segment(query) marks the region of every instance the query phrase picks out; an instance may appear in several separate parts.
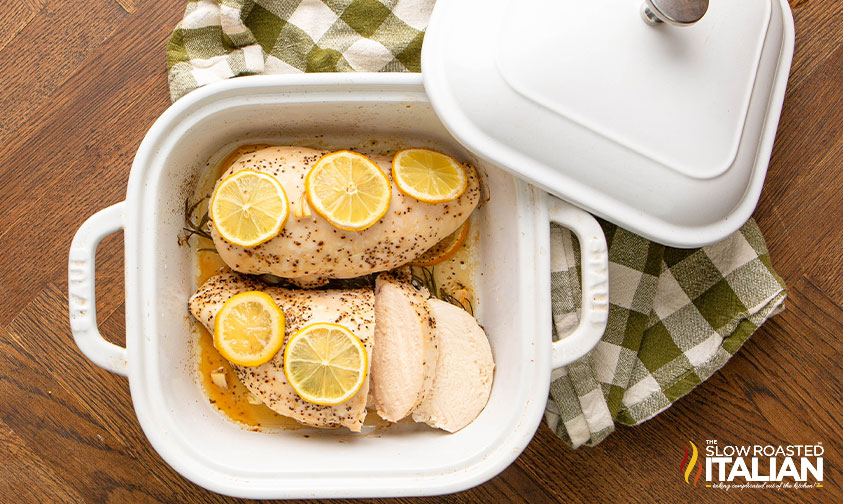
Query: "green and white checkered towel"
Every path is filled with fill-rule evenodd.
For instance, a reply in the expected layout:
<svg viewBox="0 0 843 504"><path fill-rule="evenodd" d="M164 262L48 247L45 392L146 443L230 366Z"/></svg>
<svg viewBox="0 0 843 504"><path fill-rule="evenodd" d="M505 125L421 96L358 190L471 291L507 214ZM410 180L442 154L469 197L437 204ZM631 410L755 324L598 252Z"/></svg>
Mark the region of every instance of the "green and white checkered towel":
<svg viewBox="0 0 843 504"><path fill-rule="evenodd" d="M601 223L609 245L610 307L607 330L598 346L583 359L554 373L546 414L547 424L572 447L598 443L614 430L615 423L636 425L658 414L724 365L762 322L783 309L785 286L772 267L758 226L751 220L721 243L694 250L681 250L658 245L608 223ZM171 37L167 52L170 90L173 102L195 88L215 81L248 74L356 71L419 72L422 41L434 0L203 0L188 2L184 18ZM577 325L580 295L578 248L570 231L552 225L552 295L554 338L565 337Z"/></svg>
<svg viewBox="0 0 843 504"><path fill-rule="evenodd" d="M594 350L578 361L554 373L546 415L548 426L574 447L597 444L614 430L614 424L636 425L658 414L722 367L764 321L782 310L786 294L784 282L773 270L763 237L754 221L750 220L738 231L719 243L698 249L676 249L657 244L609 223L601 222L609 248L609 313L606 331ZM555 337L568 335L577 325L580 305L579 262L578 248L571 232L554 225L551 230L552 305Z"/></svg>
<svg viewBox="0 0 843 504"><path fill-rule="evenodd" d="M208 83L240 75L315 72L419 72L422 39L435 0L293 0L281 1L259 0L203 0L188 2L184 18L172 35L167 51L171 99L175 101L189 91Z"/></svg>

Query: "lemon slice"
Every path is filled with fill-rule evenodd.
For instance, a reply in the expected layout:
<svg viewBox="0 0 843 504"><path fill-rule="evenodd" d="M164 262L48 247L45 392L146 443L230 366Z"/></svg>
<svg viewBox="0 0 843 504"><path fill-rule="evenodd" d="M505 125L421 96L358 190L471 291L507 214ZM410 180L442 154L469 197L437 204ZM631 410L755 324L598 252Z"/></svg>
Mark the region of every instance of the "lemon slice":
<svg viewBox="0 0 843 504"><path fill-rule="evenodd" d="M429 249L410 263L413 266L432 266L448 260L457 252L459 248L465 241L468 235L469 227L469 223L467 220L462 226Z"/></svg>
<svg viewBox="0 0 843 504"><path fill-rule="evenodd" d="M244 247L252 247L265 242L279 234L287 219L289 212L289 204L287 196L280 182L270 175L252 170L241 170L230 175L220 182L214 192L209 206L211 219L222 238L230 243Z"/></svg>
<svg viewBox="0 0 843 504"><path fill-rule="evenodd" d="M283 345L285 330L285 315L268 294L257 291L250 291L235 295L226 301L216 316L214 327L214 345L222 356L233 363L246 366L256 366L270 361Z"/></svg>
<svg viewBox="0 0 843 504"><path fill-rule="evenodd" d="M288 382L301 398L308 402L321 405L336 405L345 402L356 394L366 379L368 364L367 354L363 343L345 327L330 323L316 323L305 327L292 336L287 343L284 355L284 371Z"/></svg>
<svg viewBox="0 0 843 504"><path fill-rule="evenodd" d="M412 148L399 151L393 158L392 169L393 179L401 192L420 201L430 203L437 203L455 200L465 192L468 184L468 179L464 167L452 157L433 150L420 148Z"/></svg>
<svg viewBox="0 0 843 504"><path fill-rule="evenodd" d="M338 151L326 155L319 159L308 174L305 181L305 191L311 207L321 216L340 229L355 231L364 230L378 221L386 212L389 206L391 195L391 184L381 169L373 162L363 155L348 151Z"/></svg>

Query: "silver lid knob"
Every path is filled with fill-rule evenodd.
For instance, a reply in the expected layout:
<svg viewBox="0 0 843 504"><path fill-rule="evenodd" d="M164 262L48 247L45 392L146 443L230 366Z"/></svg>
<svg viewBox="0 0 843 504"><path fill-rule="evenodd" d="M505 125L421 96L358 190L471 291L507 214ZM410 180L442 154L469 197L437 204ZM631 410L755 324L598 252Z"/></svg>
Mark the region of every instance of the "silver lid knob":
<svg viewBox="0 0 843 504"><path fill-rule="evenodd" d="M662 23L666 23L677 26L687 26L695 23L703 17L707 10L709 2L708 0L645 0L644 4L642 4L641 13L644 20L651 25L656 25Z"/></svg>

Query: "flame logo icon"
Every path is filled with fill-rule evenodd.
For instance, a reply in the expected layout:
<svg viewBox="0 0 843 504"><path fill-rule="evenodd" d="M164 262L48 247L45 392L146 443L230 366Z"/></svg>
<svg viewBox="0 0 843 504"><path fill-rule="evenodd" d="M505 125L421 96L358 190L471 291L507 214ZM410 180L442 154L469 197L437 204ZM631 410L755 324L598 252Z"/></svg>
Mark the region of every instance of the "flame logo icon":
<svg viewBox="0 0 843 504"><path fill-rule="evenodd" d="M687 484L692 484L696 487L702 472L702 465L699 459L698 449L694 443L689 441L692 450L690 456L690 462L689 459L689 452L687 447L684 447L684 456L680 466L680 474L684 475L684 479ZM691 480L689 480L695 466L697 470L692 482Z"/></svg>

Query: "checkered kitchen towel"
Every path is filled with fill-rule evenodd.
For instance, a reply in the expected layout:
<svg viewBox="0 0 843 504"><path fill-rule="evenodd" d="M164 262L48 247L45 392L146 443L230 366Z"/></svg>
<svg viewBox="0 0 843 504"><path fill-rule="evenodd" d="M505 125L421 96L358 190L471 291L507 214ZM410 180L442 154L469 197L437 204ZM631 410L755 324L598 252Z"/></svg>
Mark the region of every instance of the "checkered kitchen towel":
<svg viewBox="0 0 843 504"><path fill-rule="evenodd" d="M676 249L657 244L611 224L601 222L609 248L609 314L606 332L593 351L578 361L554 373L546 415L547 423L559 436L573 446L597 444L613 431L615 423L635 425L655 416L718 370L765 320L781 311L786 294L784 282L773 270L763 237L754 221L750 220L738 231L719 243L698 249ZM579 257L575 239L569 231L554 225L551 230L552 305L555 337L563 337L576 328L580 304Z"/></svg>
<svg viewBox="0 0 843 504"><path fill-rule="evenodd" d="M615 423L635 425L661 412L724 365L761 323L782 309L786 288L771 266L765 243L753 220L721 243L695 250L679 250L655 244L611 224L601 223L609 244L610 307L607 332L591 354L554 374L546 415L548 425L571 446L598 443L614 430ZM354 71L419 72L421 41L434 0L203 0L188 2L184 18L172 34L167 51L170 91L174 101L193 89L215 81L248 74ZM552 232L552 301L555 338L566 336L577 325L580 295L578 250L571 232L554 225Z"/></svg>
<svg viewBox="0 0 843 504"><path fill-rule="evenodd" d="M167 51L171 97L174 101L190 90L208 83L240 75L315 72L420 72L421 41L435 0L220 0L189 1L183 19L172 35Z"/></svg>

